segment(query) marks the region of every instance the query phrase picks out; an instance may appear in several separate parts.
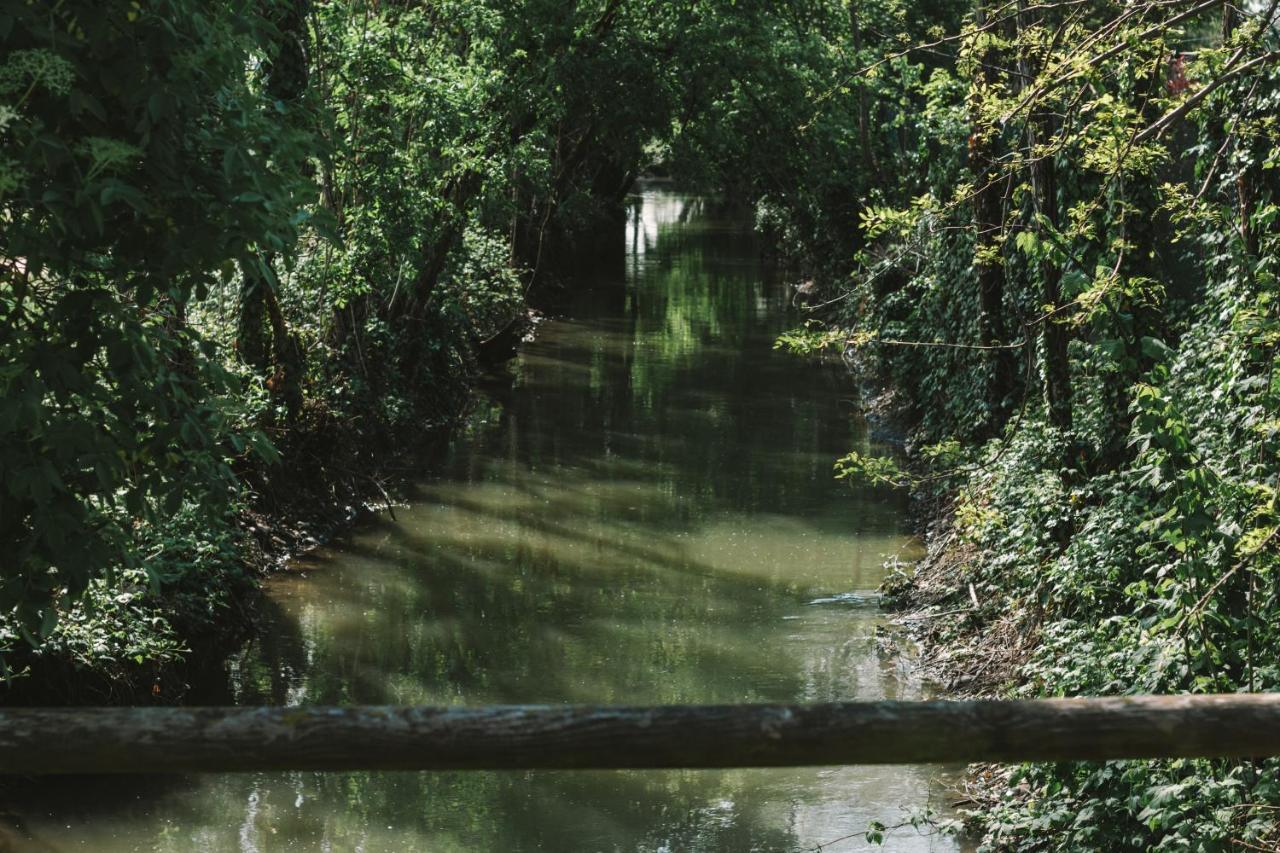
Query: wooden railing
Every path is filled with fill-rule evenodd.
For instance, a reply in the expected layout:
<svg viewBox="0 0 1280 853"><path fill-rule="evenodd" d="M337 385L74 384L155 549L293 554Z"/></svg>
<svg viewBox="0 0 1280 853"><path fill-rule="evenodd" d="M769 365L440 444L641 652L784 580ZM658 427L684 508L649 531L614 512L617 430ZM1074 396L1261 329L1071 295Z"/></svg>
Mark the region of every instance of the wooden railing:
<svg viewBox="0 0 1280 853"><path fill-rule="evenodd" d="M277 770L379 770L695 768L930 763L1050 761L1183 757L1260 757L1280 754L1280 694L985 701L861 702L828 704L623 707L524 706L432 708L410 707L36 708L0 710L0 774L172 773Z"/></svg>

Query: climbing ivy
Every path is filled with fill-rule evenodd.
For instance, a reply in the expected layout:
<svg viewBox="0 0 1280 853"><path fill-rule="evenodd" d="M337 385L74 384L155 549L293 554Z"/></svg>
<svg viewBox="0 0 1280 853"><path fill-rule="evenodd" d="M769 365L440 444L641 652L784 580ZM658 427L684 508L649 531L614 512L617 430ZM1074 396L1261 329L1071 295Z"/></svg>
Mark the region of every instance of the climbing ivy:
<svg viewBox="0 0 1280 853"><path fill-rule="evenodd" d="M837 476L898 482L936 499L953 534L921 571L922 597L966 614L929 623L937 645L970 645L998 676L958 673L986 691L1025 696L1276 690L1278 621L1276 426L1280 361L1276 350L1277 128L1271 111L1280 95L1276 6L1240 9L1219 4L977 4L954 27L903 47L879 48L857 74L873 83L892 62L915 63L902 113L908 140L864 198L857 245L833 276L807 330L780 341L795 350L839 340L849 365L898 390L918 448L943 442L954 451L914 454L913 469L856 454L837 462ZM1010 769L974 816L989 849L1269 849L1279 840L1274 762L1181 761L1031 766Z"/></svg>

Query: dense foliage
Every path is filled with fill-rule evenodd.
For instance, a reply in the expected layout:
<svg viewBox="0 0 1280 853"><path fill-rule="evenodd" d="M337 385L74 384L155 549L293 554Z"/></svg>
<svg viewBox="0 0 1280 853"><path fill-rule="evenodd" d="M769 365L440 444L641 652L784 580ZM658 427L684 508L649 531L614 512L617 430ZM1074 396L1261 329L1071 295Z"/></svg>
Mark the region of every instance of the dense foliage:
<svg viewBox="0 0 1280 853"><path fill-rule="evenodd" d="M260 141L276 132L276 112L268 96L243 71L273 38L273 27L244 3L205 9L204 4L177 2L145 10L135 4L8 4L2 23L0 197L4 221L0 266L0 348L4 391L0 405L0 536L5 560L0 577L0 637L33 641L54 631L59 610L71 607L97 577L114 588L98 606L129 599L148 586L135 569L147 569L156 585L180 565L202 566L202 552L213 550L237 492L230 462L259 440L243 428L246 412L233 375L209 339L187 321L188 305L207 296L221 269L263 247L293 245L307 186L287 151L267 157ZM160 523L183 516L184 507L210 521L213 531L185 542L174 521L172 535L153 535ZM127 618L112 631L137 627Z"/></svg>
<svg viewBox="0 0 1280 853"><path fill-rule="evenodd" d="M1276 418L1280 413L1276 260L1279 72L1276 3L1237 8L1219 3L977 4L926 48L881 51L858 75L875 90L886 65L915 62L903 101L896 81L878 96L899 98L905 145L865 198L858 251L829 286L821 318L781 342L797 349L838 346L849 362L896 387L915 425L917 471L854 454L838 463L838 474L914 484L946 510L950 523L921 579L917 600L965 614L931 623L952 661L982 660L952 673L975 688L1026 696L1274 690L1280 688ZM1021 849L1271 849L1279 840L1280 766L1274 762L1180 761L1032 766L1012 770L979 816L989 847Z"/></svg>

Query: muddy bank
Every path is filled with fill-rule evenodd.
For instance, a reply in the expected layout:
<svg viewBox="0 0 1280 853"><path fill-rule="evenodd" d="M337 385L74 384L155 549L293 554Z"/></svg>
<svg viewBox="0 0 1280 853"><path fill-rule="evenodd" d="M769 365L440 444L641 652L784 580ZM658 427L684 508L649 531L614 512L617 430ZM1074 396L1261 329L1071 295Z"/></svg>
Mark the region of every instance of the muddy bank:
<svg viewBox="0 0 1280 853"><path fill-rule="evenodd" d="M889 573L882 587L882 605L894 623L912 642L912 661L921 677L938 686L942 699L1006 698L1019 683L1019 673L1039 643L1040 614L1002 606L1001 602L985 597L974 577L974 567L990 556L962 538L956 529L953 495L917 488L912 495L912 516L926 553L918 562ZM994 764L977 764L969 766L956 785L957 799L950 805L964 816L970 838L981 836L981 814L1001 803L1007 804L1013 766Z"/></svg>

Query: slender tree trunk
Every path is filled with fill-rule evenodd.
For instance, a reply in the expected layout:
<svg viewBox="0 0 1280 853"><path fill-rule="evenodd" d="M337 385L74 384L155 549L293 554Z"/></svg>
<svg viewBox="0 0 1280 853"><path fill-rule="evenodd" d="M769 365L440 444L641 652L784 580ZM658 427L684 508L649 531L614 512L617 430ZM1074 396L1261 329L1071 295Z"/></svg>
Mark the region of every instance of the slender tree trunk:
<svg viewBox="0 0 1280 853"><path fill-rule="evenodd" d="M1042 332L1045 382L1044 389L1048 420L1051 425L1066 434L1071 432L1073 425L1072 387L1068 351L1070 330L1056 314L1044 322ZM1042 156L1035 160L1032 169L1038 208L1051 229L1058 231L1060 218L1057 194L1057 171L1053 156ZM1062 270L1060 263L1046 257L1040 264L1043 306L1052 313L1064 307L1061 288ZM1043 144L1053 139L1054 123L1052 116L1043 113L1034 123L1030 135L1033 151L1037 144Z"/></svg>
<svg viewBox="0 0 1280 853"><path fill-rule="evenodd" d="M1002 181L999 176L998 157L998 129L988 123L984 110L988 89L995 82L999 60L994 48L988 48L979 61L971 87L969 101L971 125L969 148L969 164L974 182L973 223L975 244L974 265L979 301L978 332L980 345L986 348L990 373L987 395L989 417L988 430L997 433L1006 417L1014 384L1013 354L1010 350L997 348L1008 342L1004 312L1004 270L1002 262L1000 237L1003 221ZM986 25L986 6L980 2L975 12L979 29Z"/></svg>
<svg viewBox="0 0 1280 853"><path fill-rule="evenodd" d="M1038 269L1026 271L1029 277L1038 272L1040 280L1040 302L1049 314L1039 331L1043 366L1043 391L1048 422L1060 433L1056 450L1060 481L1068 488L1074 480L1076 445L1072 431L1073 410L1070 365L1068 358L1069 330L1055 314L1062 306L1062 263L1048 249L1056 238L1060 223L1056 161L1052 149L1057 128L1056 117L1047 103L1034 109L1026 125L1026 155L1029 159L1028 175L1031 187L1030 217L1023 226L1040 235L1042 247ZM1027 0L1018 0L1015 40L1019 46L1017 92L1021 98L1043 68L1047 57L1037 51L1047 16L1043 11L1029 12ZM1075 531L1074 520L1068 515L1052 528L1053 536L1062 551L1068 547ZM1032 329L1028 326L1025 333L1026 358L1031 361L1035 352L1031 340Z"/></svg>
<svg viewBox="0 0 1280 853"><path fill-rule="evenodd" d="M265 303L263 292L267 286L250 263L241 264L242 274L237 329L236 348L242 361L257 370L264 372L268 370L270 361L270 344L265 316Z"/></svg>
<svg viewBox="0 0 1280 853"><path fill-rule="evenodd" d="M1047 150L1053 143L1057 128L1056 117L1049 108L1036 109L1027 126L1027 155L1030 159L1029 175L1033 193L1033 211L1040 216L1027 225L1042 235L1042 244L1052 242L1045 232L1059 230L1060 217L1056 159ZM1048 422L1067 437L1073 425L1073 408L1070 366L1068 359L1069 329L1054 315L1045 322L1041 331L1044 372L1044 393ZM1017 35L1020 46L1018 93L1025 91L1043 68L1044 57L1035 55L1036 33L1032 31L1045 25L1044 12L1032 12L1027 9L1027 0L1018 0ZM1063 307L1061 288L1062 265L1046 253L1039 265L1041 284L1041 304L1052 314ZM1072 452L1069 443L1063 447L1062 461L1064 469L1070 467Z"/></svg>
<svg viewBox="0 0 1280 853"><path fill-rule="evenodd" d="M1143 337L1161 337L1164 332L1160 313L1144 299L1116 296L1110 315L1112 327L1109 332L1115 343L1113 369L1104 374L1100 389L1106 414L1097 461L1100 470L1114 471L1131 461L1135 451L1129 440L1133 422L1132 407L1132 386L1151 366L1150 357L1144 353L1141 343ZM1115 182L1115 194L1120 213L1109 226L1122 249L1115 268L1125 282L1158 281L1166 268L1160 254L1166 234L1160 223L1161 200L1154 182L1141 176L1121 177ZM1133 94L1133 105L1148 126L1159 117L1160 110L1156 103L1167 78L1167 57L1156 56L1140 64Z"/></svg>
<svg viewBox="0 0 1280 853"><path fill-rule="evenodd" d="M869 130L869 113L865 87L860 77L855 83L858 88L858 129L862 160L869 179L878 174L878 168ZM860 0L848 0L848 11L855 57L860 57L862 50L862 29L860 17Z"/></svg>
<svg viewBox="0 0 1280 853"><path fill-rule="evenodd" d="M272 391L282 399L286 407L287 417L292 421L300 413L303 401L302 383L305 376L305 361L300 339L289 330L274 288L269 286L262 289L264 307L272 330L273 342L272 354L275 371L268 384Z"/></svg>
<svg viewBox="0 0 1280 853"><path fill-rule="evenodd" d="M239 351L245 362L264 372L271 372L267 385L273 394L284 401L290 419L300 412L303 397L302 387L305 365L299 339L290 333L277 294L277 283L270 271L272 259L264 254L257 261L242 264L243 279L238 330ZM307 0L294 0L293 2L268 4L264 14L277 28L279 36L274 53L264 65L265 87L272 97L288 106L296 105L305 93L309 77L308 59Z"/></svg>
<svg viewBox="0 0 1280 853"><path fill-rule="evenodd" d="M1252 168L1242 166L1236 182L1238 228L1245 254L1247 259L1257 258L1259 252L1259 237L1251 221L1256 199L1256 179ZM1221 31L1224 45L1229 43L1239 23L1239 11L1231 0L1227 0L1223 4Z"/></svg>

